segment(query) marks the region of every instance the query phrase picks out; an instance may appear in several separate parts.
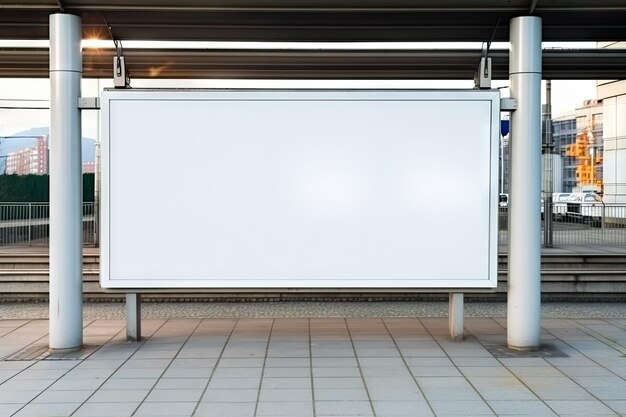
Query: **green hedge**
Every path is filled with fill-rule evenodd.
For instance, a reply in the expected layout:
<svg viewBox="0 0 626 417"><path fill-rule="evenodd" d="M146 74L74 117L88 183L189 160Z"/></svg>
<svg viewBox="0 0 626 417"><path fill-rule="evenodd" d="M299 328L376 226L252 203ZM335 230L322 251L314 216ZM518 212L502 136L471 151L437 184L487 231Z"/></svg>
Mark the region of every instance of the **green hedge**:
<svg viewBox="0 0 626 417"><path fill-rule="evenodd" d="M0 175L0 202L49 202L49 175L28 175L24 176L12 175ZM83 174L83 202L94 202L94 174Z"/></svg>

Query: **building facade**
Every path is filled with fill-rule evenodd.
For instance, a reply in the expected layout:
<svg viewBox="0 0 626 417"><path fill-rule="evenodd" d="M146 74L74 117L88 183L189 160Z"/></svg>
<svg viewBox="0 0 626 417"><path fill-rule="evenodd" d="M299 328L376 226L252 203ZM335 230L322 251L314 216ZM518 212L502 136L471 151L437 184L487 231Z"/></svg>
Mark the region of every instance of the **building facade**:
<svg viewBox="0 0 626 417"><path fill-rule="evenodd" d="M597 97L603 101L604 124L604 165L603 169L604 191L604 203L626 204L626 80L600 80L597 85ZM604 48L626 48L626 42L600 42L597 47Z"/></svg>
<svg viewBox="0 0 626 417"><path fill-rule="evenodd" d="M585 158L584 162L582 158L577 162L577 179L581 183L596 187L596 192L603 193L603 158L604 154L603 125L603 103L601 99L594 100L586 100L583 105L575 110L577 133L584 143L584 150ZM586 172L581 167L585 162L587 165L587 178L583 180L579 177Z"/></svg>
<svg viewBox="0 0 626 417"><path fill-rule="evenodd" d="M552 138L554 145L554 152L561 156L562 164L562 192L571 192L576 185L576 162L574 158L566 156L567 146L575 143L577 131L576 118L574 114L567 114L552 120Z"/></svg>
<svg viewBox="0 0 626 417"><path fill-rule="evenodd" d="M47 140L47 136L42 136L37 139L37 146L28 148L7 154L5 173L8 175L43 175L48 173L48 161Z"/></svg>

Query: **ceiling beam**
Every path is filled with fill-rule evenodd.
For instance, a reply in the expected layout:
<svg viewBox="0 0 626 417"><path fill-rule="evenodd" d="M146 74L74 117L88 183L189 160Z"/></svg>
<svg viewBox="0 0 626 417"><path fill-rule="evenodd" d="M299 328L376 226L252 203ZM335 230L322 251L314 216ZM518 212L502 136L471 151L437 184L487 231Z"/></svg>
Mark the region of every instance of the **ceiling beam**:
<svg viewBox="0 0 626 417"><path fill-rule="evenodd" d="M133 78L256 79L471 79L482 53L477 50L257 50L127 49L124 53L128 69ZM546 49L543 53L543 79L623 79L626 73L626 50L612 49L594 49L572 50ZM2 48L0 52L0 77L26 77L43 78L48 77L48 50L44 48L38 49L20 49ZM112 58L116 52L112 49L83 49L83 78L112 78ZM508 50L491 50L493 79L508 79Z"/></svg>

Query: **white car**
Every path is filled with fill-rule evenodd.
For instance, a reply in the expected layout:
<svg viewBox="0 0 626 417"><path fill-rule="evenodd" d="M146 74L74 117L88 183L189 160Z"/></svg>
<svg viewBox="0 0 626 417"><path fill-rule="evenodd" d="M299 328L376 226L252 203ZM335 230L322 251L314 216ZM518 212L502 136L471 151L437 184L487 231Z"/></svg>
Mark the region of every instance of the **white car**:
<svg viewBox="0 0 626 417"><path fill-rule="evenodd" d="M603 205L601 197L594 193L572 193L568 199L566 213L569 218L576 219L581 219L585 222L597 222L601 221L604 203Z"/></svg>
<svg viewBox="0 0 626 417"><path fill-rule="evenodd" d="M559 220L564 218L567 212L567 203L572 193L553 193L553 215L555 219Z"/></svg>

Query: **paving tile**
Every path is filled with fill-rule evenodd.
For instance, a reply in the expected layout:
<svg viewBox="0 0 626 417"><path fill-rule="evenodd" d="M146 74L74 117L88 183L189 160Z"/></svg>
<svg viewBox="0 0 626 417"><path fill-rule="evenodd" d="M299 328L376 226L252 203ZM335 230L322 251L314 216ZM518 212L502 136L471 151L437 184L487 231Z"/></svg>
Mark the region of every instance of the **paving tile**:
<svg viewBox="0 0 626 417"><path fill-rule="evenodd" d="M486 367L478 366L470 366L466 367L461 365L458 369L467 377L475 376L490 377L512 377L511 373L506 367L500 366L495 367L485 366Z"/></svg>
<svg viewBox="0 0 626 417"><path fill-rule="evenodd" d="M584 366L580 367L572 366L568 366L558 367L557 369L564 374L570 377L612 377L615 375L605 368L595 365L597 366Z"/></svg>
<svg viewBox="0 0 626 417"><path fill-rule="evenodd" d="M148 394L150 390L121 390L103 390L95 392L89 401L91 402L104 403L116 403L139 402L143 401Z"/></svg>
<svg viewBox="0 0 626 417"><path fill-rule="evenodd" d="M53 385L55 381L47 379L41 380L23 379L19 379L13 378L3 383L0 387L1 391L8 391L31 390L43 390Z"/></svg>
<svg viewBox="0 0 626 417"><path fill-rule="evenodd" d="M114 379L110 379L103 383L98 389L103 390L149 390L157 383L158 379L154 378L148 378L144 379L138 378L118 378Z"/></svg>
<svg viewBox="0 0 626 417"><path fill-rule="evenodd" d="M263 378L261 386L264 389L283 389L294 388L292 389L302 388L311 389L311 377L289 378L269 378Z"/></svg>
<svg viewBox="0 0 626 417"><path fill-rule="evenodd" d="M444 350L439 348L401 348L400 352L403 357L446 357L446 354Z"/></svg>
<svg viewBox="0 0 626 417"><path fill-rule="evenodd" d="M364 387L362 388L344 388L340 389L332 388L316 388L314 392L315 399L321 401L368 401L368 396L367 392Z"/></svg>
<svg viewBox="0 0 626 417"><path fill-rule="evenodd" d="M355 357L354 351L351 347L343 349L341 348L332 348L316 347L312 347L311 352L311 357Z"/></svg>
<svg viewBox="0 0 626 417"><path fill-rule="evenodd" d="M116 369L120 367L125 361L117 359L101 360L97 359L92 359L88 358L88 359L79 364L75 369Z"/></svg>
<svg viewBox="0 0 626 417"><path fill-rule="evenodd" d="M429 417L434 416L429 405L426 401L373 401L373 406L377 417Z"/></svg>
<svg viewBox="0 0 626 417"><path fill-rule="evenodd" d="M180 417L188 417L192 415L197 404L194 400L194 402L176 402L174 403L160 402L142 403L132 417Z"/></svg>
<svg viewBox="0 0 626 417"><path fill-rule="evenodd" d="M8 390L0 390L0 404L24 404L29 402L38 395L39 395L40 391L38 390L16 390L12 391Z"/></svg>
<svg viewBox="0 0 626 417"><path fill-rule="evenodd" d="M312 390L309 388L296 389L298 388L287 389L281 388L282 389L262 388L259 394L259 402L296 402L305 401L312 402Z"/></svg>
<svg viewBox="0 0 626 417"><path fill-rule="evenodd" d="M313 367L312 372L314 378L321 377L360 377L361 374L358 368L354 367Z"/></svg>
<svg viewBox="0 0 626 417"><path fill-rule="evenodd" d="M589 401L571 400L569 401L546 401L546 404L554 410L560 415L578 415L587 416L608 415L615 414L605 405L601 402L591 400Z"/></svg>
<svg viewBox="0 0 626 417"><path fill-rule="evenodd" d="M258 389L260 385L261 381L261 377L236 378L216 377L211 379L208 385L208 389Z"/></svg>
<svg viewBox="0 0 626 417"><path fill-rule="evenodd" d="M556 377L563 376L563 373L557 368L549 366L541 367L538 366L534 367L519 367L508 367L508 370L513 374L519 377L539 376Z"/></svg>
<svg viewBox="0 0 626 417"><path fill-rule="evenodd" d="M219 369L224 368L259 368L263 367L264 362L264 358L220 358L218 365Z"/></svg>
<svg viewBox="0 0 626 417"><path fill-rule="evenodd" d="M81 402L74 403L54 403L28 404L21 409L17 413L12 416L16 417L66 417L72 414L77 409L81 406Z"/></svg>
<svg viewBox="0 0 626 417"><path fill-rule="evenodd" d="M458 415L462 416L479 415L494 415L494 414L486 403L480 400L457 401L443 400L438 400L434 401L429 401L437 416L442 415Z"/></svg>
<svg viewBox="0 0 626 417"><path fill-rule="evenodd" d="M57 380L69 371L66 370L50 369L42 369L36 370L26 369L20 373L17 377L22 380L40 380L44 379Z"/></svg>
<svg viewBox="0 0 626 417"><path fill-rule="evenodd" d="M136 352L133 356L133 358L138 359L172 359L178 354L178 350L141 350Z"/></svg>
<svg viewBox="0 0 626 417"><path fill-rule="evenodd" d="M221 368L219 367L215 369L213 376L215 378L250 378L254 377L256 378L260 378L263 372L263 368Z"/></svg>
<svg viewBox="0 0 626 417"><path fill-rule="evenodd" d="M209 389L204 394L201 399L202 402L216 402L220 403L225 402L244 403L249 402L256 402L258 395L258 389Z"/></svg>
<svg viewBox="0 0 626 417"><path fill-rule="evenodd" d="M626 415L626 399L622 400L610 400L604 401L605 404L613 410L620 415Z"/></svg>
<svg viewBox="0 0 626 417"><path fill-rule="evenodd" d="M478 392L483 399L490 400L534 400L538 399L536 395L531 391L523 386L518 388L477 388Z"/></svg>
<svg viewBox="0 0 626 417"><path fill-rule="evenodd" d="M526 358L500 358L499 361L502 365L509 367L549 367L552 365L543 358L525 357Z"/></svg>
<svg viewBox="0 0 626 417"><path fill-rule="evenodd" d="M575 382L582 386L586 388L601 387L617 387L626 393L626 382L624 379L614 376L583 376L572 378Z"/></svg>
<svg viewBox="0 0 626 417"><path fill-rule="evenodd" d="M123 364L120 369L158 369L164 370L173 362L168 359L130 359Z"/></svg>
<svg viewBox="0 0 626 417"><path fill-rule="evenodd" d="M214 368L218 360L214 359L209 359L205 358L201 359L195 359L175 358L169 366L170 369L177 368L189 368L193 369L200 368Z"/></svg>
<svg viewBox="0 0 626 417"><path fill-rule="evenodd" d="M356 347L355 350L358 357L363 358L385 358L400 357L400 352L396 347L382 348L362 348ZM405 356L410 356L409 354Z"/></svg>
<svg viewBox="0 0 626 417"><path fill-rule="evenodd" d="M24 406L23 404L0 404L0 415L3 416L9 416L16 412Z"/></svg>
<svg viewBox="0 0 626 417"><path fill-rule="evenodd" d="M431 367L426 366L426 367L409 367L411 374L417 377L421 377L434 376L432 377L441 376L461 376L461 374L456 367L447 367L439 366Z"/></svg>
<svg viewBox="0 0 626 417"><path fill-rule="evenodd" d="M445 357L408 357L404 359L406 364L410 367L454 367L453 362L449 358Z"/></svg>
<svg viewBox="0 0 626 417"><path fill-rule="evenodd" d="M333 388L336 389L359 388L364 387L364 381L360 378L355 378L327 377L329 378L321 377L317 377L313 379L313 384L315 389Z"/></svg>
<svg viewBox="0 0 626 417"><path fill-rule="evenodd" d="M309 367L311 359L309 357L303 358L268 357L265 362L265 368L276 368L274 367L283 368L287 368L296 367L300 368L305 367Z"/></svg>
<svg viewBox="0 0 626 417"><path fill-rule="evenodd" d="M37 397L33 399L32 403L45 403L49 404L60 403L81 403L87 400L93 393L93 391L44 391Z"/></svg>
<svg viewBox="0 0 626 417"><path fill-rule="evenodd" d="M79 380L67 378L62 378L52 384L48 389L52 391L57 390L61 391L64 390L95 390L99 388L106 380L97 378L91 379L81 379Z"/></svg>
<svg viewBox="0 0 626 417"><path fill-rule="evenodd" d="M75 360L49 360L47 361L39 361L33 364L29 369L32 370L50 370L48 369L64 370L68 371L69 370L76 367L77 365L81 364L81 361Z"/></svg>
<svg viewBox="0 0 626 417"><path fill-rule="evenodd" d="M309 401L293 401L291 402L259 402L257 406L257 411L256 416L279 417L313 417L313 403Z"/></svg>
<svg viewBox="0 0 626 417"><path fill-rule="evenodd" d="M311 368L265 368L263 373L264 377L281 378L297 377L296 378L310 377L311 373Z"/></svg>
<svg viewBox="0 0 626 417"><path fill-rule="evenodd" d="M122 378L126 379L131 378L147 379L160 378L163 373L163 369L130 369L119 369L114 373L111 376L112 379Z"/></svg>
<svg viewBox="0 0 626 417"><path fill-rule="evenodd" d="M585 387L592 395L601 400L621 400L626 399L626 389L624 381L620 383L616 383L615 385L598 387Z"/></svg>
<svg viewBox="0 0 626 417"><path fill-rule="evenodd" d="M396 357L364 357L359 359L359 365L364 368L369 367L386 367L384 368L393 367L397 367L406 368L405 362L402 358Z"/></svg>
<svg viewBox="0 0 626 417"><path fill-rule="evenodd" d="M541 417L556 416L545 403L541 401L525 400L501 400L495 399L493 400L488 400L488 403L498 415L524 415Z"/></svg>
<svg viewBox="0 0 626 417"><path fill-rule="evenodd" d="M457 355L451 355L451 358L455 365L459 367L471 367L475 366L488 367L497 367L501 365L499 361L492 357L466 357L461 354Z"/></svg>
<svg viewBox="0 0 626 417"><path fill-rule="evenodd" d="M164 390L165 389L203 389L208 385L209 380L204 378L160 378L154 387L154 389Z"/></svg>
<svg viewBox="0 0 626 417"><path fill-rule="evenodd" d="M118 417L130 417L138 407L140 403L110 403L86 402L72 414L72 417L109 417L113 416Z"/></svg>
<svg viewBox="0 0 626 417"><path fill-rule="evenodd" d="M203 394L204 389L155 389L150 392L150 394L146 397L145 402L198 402Z"/></svg>
<svg viewBox="0 0 626 417"><path fill-rule="evenodd" d="M371 377L384 377L405 378L410 378L411 376L410 370L405 367L362 367L361 370L362 375L366 378Z"/></svg>
<svg viewBox="0 0 626 417"><path fill-rule="evenodd" d="M579 387L569 387L565 388L555 387L549 388L532 388L533 392L541 399L545 401L546 400L592 400L593 398L588 392L583 389Z"/></svg>
<svg viewBox="0 0 626 417"><path fill-rule="evenodd" d="M200 368L169 368L163 373L162 378L209 378L213 374L214 370L213 368L198 367Z"/></svg>
<svg viewBox="0 0 626 417"><path fill-rule="evenodd" d="M369 401L315 401L315 411L317 417L336 416L374 416L372 408Z"/></svg>
<svg viewBox="0 0 626 417"><path fill-rule="evenodd" d="M454 402L469 401L477 401L481 399L477 391L472 388L455 388L453 389L441 387L422 387L422 391L425 398L429 401L449 400Z"/></svg>
<svg viewBox="0 0 626 417"><path fill-rule="evenodd" d="M357 367L358 363L355 357L343 357L339 358L327 357L320 358L311 358L313 368L314 367Z"/></svg>
<svg viewBox="0 0 626 417"><path fill-rule="evenodd" d="M369 395L372 400L401 400L410 401L423 399L422 391L414 384L394 384L391 382L379 385L372 384L371 381L367 381L367 387Z"/></svg>
<svg viewBox="0 0 626 417"><path fill-rule="evenodd" d="M294 348L269 348L267 352L267 358L306 358L310 357L310 350L308 346L301 348L296 349Z"/></svg>

